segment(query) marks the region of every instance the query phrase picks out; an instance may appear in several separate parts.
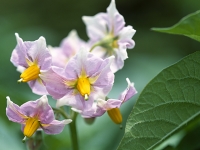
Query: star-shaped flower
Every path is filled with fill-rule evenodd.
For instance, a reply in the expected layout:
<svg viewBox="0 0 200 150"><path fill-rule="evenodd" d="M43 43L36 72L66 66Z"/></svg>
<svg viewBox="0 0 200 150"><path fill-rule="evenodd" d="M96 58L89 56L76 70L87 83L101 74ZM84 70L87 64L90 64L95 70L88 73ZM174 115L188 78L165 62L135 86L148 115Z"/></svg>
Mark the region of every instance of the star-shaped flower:
<svg viewBox="0 0 200 150"><path fill-rule="evenodd" d="M86 49L82 49L73 57L69 61L66 66L64 70L60 68L56 67L52 67L52 69L45 73L43 78L45 82L46 87L49 93L53 98L58 99L57 104L58 108L60 106L67 105L79 110L84 110L90 108L93 104L95 98L102 94L107 95L111 89L113 85L114 79L114 75L110 69L110 65L114 57L110 57L104 60L90 53Z"/></svg>
<svg viewBox="0 0 200 150"><path fill-rule="evenodd" d="M55 120L54 113L51 107L48 103L48 100L46 96L45 95L35 101L29 101L20 106L19 106L11 101L9 97L5 97L7 98L7 103L6 114L9 120L20 124L22 125L22 131L25 137L30 137L34 134L37 129L41 129L47 134L58 134L63 131L64 126L72 121L71 119L67 119L62 121Z"/></svg>
<svg viewBox="0 0 200 150"><path fill-rule="evenodd" d="M83 20L86 25L87 29L87 33L90 39L90 45L94 45L98 46L93 49L91 49L93 53L97 54L103 58L106 58L112 55L116 56L113 62L111 66L112 71L115 72L122 68L124 64L124 60L128 58L127 54L126 49L131 49L134 47L135 43L132 39L132 38L136 31L131 27L133 26L126 26L125 28L125 24L124 17L116 10L115 0L112 0L108 8L107 9L107 13L99 13L96 15L92 17L87 16L83 16Z"/></svg>
<svg viewBox="0 0 200 150"><path fill-rule="evenodd" d="M22 73L18 82L28 82L29 85L34 93L41 95L48 94L42 80L39 75L48 70L51 66L51 56L47 48L46 47L46 42L44 37L40 37L38 40L34 41L27 41L23 42L23 41L19 36L17 33L15 34L17 41L17 45L13 51L10 59L12 63L16 66L18 71Z"/></svg>

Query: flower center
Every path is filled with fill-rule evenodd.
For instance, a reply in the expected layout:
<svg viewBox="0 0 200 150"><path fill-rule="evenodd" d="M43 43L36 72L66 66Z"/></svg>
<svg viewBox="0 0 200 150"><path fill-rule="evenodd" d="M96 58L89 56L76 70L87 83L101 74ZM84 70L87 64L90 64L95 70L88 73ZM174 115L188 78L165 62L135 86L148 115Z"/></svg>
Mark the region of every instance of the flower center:
<svg viewBox="0 0 200 150"><path fill-rule="evenodd" d="M38 78L40 73L40 69L38 65L34 64L32 65L25 70L20 76L20 80L19 78L18 82L26 82L37 79Z"/></svg>
<svg viewBox="0 0 200 150"><path fill-rule="evenodd" d="M88 100L89 97L88 97L90 94L90 83L88 78L86 77L80 77L77 82L77 88L81 95L84 96L85 100Z"/></svg>
<svg viewBox="0 0 200 150"><path fill-rule="evenodd" d="M109 110L107 110L107 112L108 114L114 123L119 124L123 123L122 122L122 116L120 112L120 109L118 108L113 108Z"/></svg>
<svg viewBox="0 0 200 150"><path fill-rule="evenodd" d="M103 40L105 43L103 44L107 43L108 46L112 48L118 48L119 47L118 44L118 38L119 37L115 36L112 32L108 34Z"/></svg>
<svg viewBox="0 0 200 150"><path fill-rule="evenodd" d="M112 43L112 47L114 48L118 48L119 46L118 45L118 41L116 40L115 39Z"/></svg>
<svg viewBox="0 0 200 150"><path fill-rule="evenodd" d="M31 118L31 117L27 119L24 129L24 135L29 138L30 137L31 137L40 126L39 120L36 118Z"/></svg>

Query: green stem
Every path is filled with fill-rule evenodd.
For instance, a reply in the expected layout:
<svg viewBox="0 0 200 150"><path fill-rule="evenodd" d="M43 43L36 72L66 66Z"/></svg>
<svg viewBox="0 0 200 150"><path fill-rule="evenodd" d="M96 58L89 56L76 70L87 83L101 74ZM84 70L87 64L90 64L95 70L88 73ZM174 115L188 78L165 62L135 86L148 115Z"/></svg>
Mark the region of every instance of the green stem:
<svg viewBox="0 0 200 150"><path fill-rule="evenodd" d="M96 46L100 46L101 44L101 42L98 42L96 43L91 47L90 52L92 52L92 51Z"/></svg>
<svg viewBox="0 0 200 150"><path fill-rule="evenodd" d="M32 137L26 140L26 146L28 150L39 150L41 147L43 141L42 138L42 132L40 131L36 131L35 135Z"/></svg>
<svg viewBox="0 0 200 150"><path fill-rule="evenodd" d="M53 112L59 112L65 119L69 119L70 117L66 114L64 110L60 108L51 108L55 111Z"/></svg>
<svg viewBox="0 0 200 150"><path fill-rule="evenodd" d="M70 133L71 137L73 150L77 150L79 149L78 142L77 132L76 127L76 123L77 113L73 111L71 111L71 115L69 117L67 114L63 109L59 108L54 108L52 109L56 112L58 112L66 119L70 119L74 120L69 124L70 129Z"/></svg>
<svg viewBox="0 0 200 150"><path fill-rule="evenodd" d="M76 121L77 113L74 112L72 119L73 117L73 121L69 124L70 128L70 131L72 143L73 150L78 150L79 148L78 144L78 140L76 126Z"/></svg>

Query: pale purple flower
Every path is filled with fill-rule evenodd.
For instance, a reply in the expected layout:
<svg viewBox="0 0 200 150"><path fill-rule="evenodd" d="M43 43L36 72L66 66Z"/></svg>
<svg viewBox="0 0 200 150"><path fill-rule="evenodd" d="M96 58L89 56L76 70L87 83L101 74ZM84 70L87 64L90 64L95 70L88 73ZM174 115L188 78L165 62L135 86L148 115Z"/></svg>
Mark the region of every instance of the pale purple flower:
<svg viewBox="0 0 200 150"><path fill-rule="evenodd" d="M63 71L61 68L56 67L52 67L52 70L47 71L44 78L46 87L49 93L54 99L58 99L57 103L57 107L65 105L71 106L76 109L81 110L85 110L90 108L93 104L94 99L100 95L107 95L111 89L113 85L114 79L114 75L110 69L110 64L114 57L110 57L104 60L96 56L84 49L82 49L73 57L69 61Z"/></svg>
<svg viewBox="0 0 200 150"><path fill-rule="evenodd" d="M20 124L22 125L22 133L23 131L25 137L31 137L34 133L36 130L41 129L47 134L57 134L61 133L65 125L70 123L72 121L71 119L67 119L62 121L55 120L54 113L51 107L48 103L48 100L46 95L42 96L42 97L35 101L29 101L20 106L12 102L8 96L6 97L7 99L7 103L6 114L9 120Z"/></svg>
<svg viewBox="0 0 200 150"><path fill-rule="evenodd" d="M17 42L17 45L13 51L10 59L12 63L16 66L18 71L22 73L19 82L28 82L29 85L33 92L34 93L41 95L48 94L44 85L43 82L39 76L43 72L47 71L51 66L51 56L47 48L46 47L46 41L44 37L40 37L38 40L34 41L25 41L25 42L21 39L17 33L15 34Z"/></svg>
<svg viewBox="0 0 200 150"><path fill-rule="evenodd" d="M78 34L77 34L76 30L72 30L67 37L63 39L59 47L49 47L51 55L52 55L52 66L55 66L63 68L65 67L70 58L74 56L77 52L78 51L83 47L85 48L88 47L86 43L87 42L85 42L79 38Z"/></svg>
<svg viewBox="0 0 200 150"><path fill-rule="evenodd" d="M116 56L115 57L115 62L114 60L111 66L112 71L115 72L122 68L124 64L124 60L128 58L127 54L126 49L131 49L135 46L135 42L132 39L132 38L136 31L131 27L133 26L126 26L125 28L125 24L124 17L120 14L116 8L115 1L116 0L112 0L108 8L107 9L107 13L99 13L92 17L87 16L83 16L83 20L86 25L87 31L88 37L89 35L91 45L96 44L97 46L92 52L99 55L104 58L106 58L112 55Z"/></svg>
<svg viewBox="0 0 200 150"><path fill-rule="evenodd" d="M84 111L76 110L75 111L79 112L83 117L88 118L102 116L105 112L116 108L120 108L122 104L133 97L137 92L134 86L134 83L131 83L129 79L127 77L126 81L127 80L128 85L126 89L121 93L118 99L110 99L106 100L102 99L97 99L96 103L88 110Z"/></svg>

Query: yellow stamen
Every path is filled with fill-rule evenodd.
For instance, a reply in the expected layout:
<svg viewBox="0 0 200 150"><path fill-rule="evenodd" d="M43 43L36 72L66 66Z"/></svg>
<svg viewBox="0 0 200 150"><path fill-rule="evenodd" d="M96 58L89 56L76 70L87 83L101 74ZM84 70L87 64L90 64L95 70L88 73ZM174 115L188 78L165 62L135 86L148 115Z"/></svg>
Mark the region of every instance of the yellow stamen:
<svg viewBox="0 0 200 150"><path fill-rule="evenodd" d="M109 115L113 122L117 124L121 124L122 122L122 116L120 112L120 109L118 108L112 108L114 109L107 110L108 115Z"/></svg>
<svg viewBox="0 0 200 150"><path fill-rule="evenodd" d="M24 129L24 136L28 137L29 139L31 137L40 126L39 120L36 118L30 118L32 117L28 118L28 120L26 122Z"/></svg>
<svg viewBox="0 0 200 150"><path fill-rule="evenodd" d="M18 82L26 82L37 79L39 77L40 71L40 67L39 69L38 65L35 64L29 67L20 75L20 80L19 78Z"/></svg>
<svg viewBox="0 0 200 150"><path fill-rule="evenodd" d="M90 83L88 78L86 77L80 77L77 82L77 88L81 95L84 96L85 100L88 100L89 97L88 97L90 94Z"/></svg>

